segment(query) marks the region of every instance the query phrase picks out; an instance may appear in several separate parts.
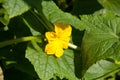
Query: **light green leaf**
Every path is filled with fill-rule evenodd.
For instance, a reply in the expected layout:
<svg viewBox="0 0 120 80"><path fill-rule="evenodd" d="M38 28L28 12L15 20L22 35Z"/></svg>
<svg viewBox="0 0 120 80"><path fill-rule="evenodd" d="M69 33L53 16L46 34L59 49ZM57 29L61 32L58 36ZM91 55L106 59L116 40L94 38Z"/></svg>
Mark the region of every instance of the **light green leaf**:
<svg viewBox="0 0 120 80"><path fill-rule="evenodd" d="M102 60L98 62L89 68L86 73L84 77L85 79L86 80L97 80L99 77L99 80L102 80L106 77L110 75L112 75L119 71L120 69L119 70L120 66L120 65L117 65L111 62L104 60Z"/></svg>
<svg viewBox="0 0 120 80"><path fill-rule="evenodd" d="M101 5L108 10L109 10L116 13L116 14L120 15L120 0L98 0Z"/></svg>
<svg viewBox="0 0 120 80"><path fill-rule="evenodd" d="M16 16L20 15L25 12L29 10L30 7L23 1L25 0L4 0L4 2L3 6L7 11L9 15L9 18L12 18Z"/></svg>
<svg viewBox="0 0 120 80"><path fill-rule="evenodd" d="M115 15L108 13L107 15L107 13L103 15L93 15L85 16L81 16L85 27L86 27L86 30L83 38L82 45L82 55L83 61L82 59L83 63L82 66L84 67L81 67L85 70L86 70L93 64L97 61L101 59L107 58L114 54L115 54L115 49L113 47L116 43L120 43L119 38L120 38L119 33L120 35L120 18L115 16ZM84 72L83 73L84 75Z"/></svg>
<svg viewBox="0 0 120 80"><path fill-rule="evenodd" d="M73 58L74 58L73 55L73 51L68 49L69 50L65 50L64 54L61 58L57 58L53 56L47 55L46 56L46 52L45 54L36 43L37 42L32 42L33 47L30 46L30 45L27 47L26 56L31 62L33 65L38 75L41 80L48 80L56 76L60 77L61 78L66 78L70 80L76 80L76 78L74 72L74 65L73 61L74 63Z"/></svg>
<svg viewBox="0 0 120 80"><path fill-rule="evenodd" d="M75 16L69 13L61 11L56 5L53 1L44 1L42 2L43 12L47 18L49 20L53 23L58 22L67 23L65 24L70 24L74 27L78 29L83 30L84 28L84 26L81 26L80 20Z"/></svg>

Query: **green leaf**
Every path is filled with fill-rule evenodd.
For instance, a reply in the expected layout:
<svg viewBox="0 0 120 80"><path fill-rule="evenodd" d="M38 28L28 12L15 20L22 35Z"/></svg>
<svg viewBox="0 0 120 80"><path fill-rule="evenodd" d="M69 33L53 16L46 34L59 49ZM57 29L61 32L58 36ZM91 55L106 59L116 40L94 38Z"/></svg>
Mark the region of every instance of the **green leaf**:
<svg viewBox="0 0 120 80"><path fill-rule="evenodd" d="M72 15L69 13L61 11L56 5L53 1L42 1L43 12L47 18L49 20L53 23L58 22L67 23L65 24L70 24L74 27L78 29L83 30L84 28L84 26L81 26L80 21L76 16Z"/></svg>
<svg viewBox="0 0 120 80"><path fill-rule="evenodd" d="M96 62L101 59L107 58L114 54L115 54L115 49L113 47L116 43L120 43L119 38L120 38L119 33L120 35L120 18L115 16L115 15L108 13L107 13L103 15L97 15L81 16L81 17L85 27L86 27L86 29L82 42L82 67L83 65L82 69L85 70L84 72L83 70L83 75L84 73L89 67Z"/></svg>
<svg viewBox="0 0 120 80"><path fill-rule="evenodd" d="M98 62L89 68L86 73L84 77L85 79L86 80L94 80L99 79L102 80L106 77L110 75L112 75L120 70L119 67L120 69L120 65L117 65L111 62L104 60L102 60ZM103 79L101 79L101 78L102 78Z"/></svg>
<svg viewBox="0 0 120 80"><path fill-rule="evenodd" d="M61 79L65 77L67 79L72 80L76 80L76 78L74 72L74 68L73 57L74 59L73 55L73 51L68 49L69 50L65 50L64 55L60 58L56 58L56 57L51 55L50 57L50 55L46 55L46 53L44 53L36 43L36 42L33 41L31 47L30 44L27 48L26 53L26 57L30 60L34 67L40 79L44 80L48 80L56 76L60 77Z"/></svg>
<svg viewBox="0 0 120 80"><path fill-rule="evenodd" d="M4 2L3 6L7 11L9 15L9 18L12 18L16 16L20 15L25 12L29 10L30 7L22 0L4 0Z"/></svg>
<svg viewBox="0 0 120 80"><path fill-rule="evenodd" d="M109 57L114 60L116 64L120 64L120 43L116 43L116 45L115 43L113 47L115 52L113 56Z"/></svg>
<svg viewBox="0 0 120 80"><path fill-rule="evenodd" d="M0 0L0 4L1 3L5 0Z"/></svg>
<svg viewBox="0 0 120 80"><path fill-rule="evenodd" d="M115 13L119 15L120 15L120 0L98 0L101 5L108 10L110 10L110 11Z"/></svg>

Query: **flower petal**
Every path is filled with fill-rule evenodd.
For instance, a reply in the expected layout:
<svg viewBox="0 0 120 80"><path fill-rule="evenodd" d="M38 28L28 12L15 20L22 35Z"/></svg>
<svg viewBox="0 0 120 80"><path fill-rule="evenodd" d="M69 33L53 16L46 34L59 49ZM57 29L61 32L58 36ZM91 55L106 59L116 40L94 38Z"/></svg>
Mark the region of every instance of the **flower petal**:
<svg viewBox="0 0 120 80"><path fill-rule="evenodd" d="M56 35L62 37L60 36L64 37L72 35L71 34L72 29L70 25L65 24L61 23L55 23L54 26L55 24L55 29Z"/></svg>
<svg viewBox="0 0 120 80"><path fill-rule="evenodd" d="M45 35L49 43L50 42L55 40L55 33L53 32L46 32Z"/></svg>
<svg viewBox="0 0 120 80"><path fill-rule="evenodd" d="M45 52L48 54L55 54L56 50L55 52L56 47L51 43L50 43L46 45L45 48Z"/></svg>
<svg viewBox="0 0 120 80"><path fill-rule="evenodd" d="M64 49L67 49L68 48L68 44L70 39L70 37L65 37L67 38L60 38L61 41Z"/></svg>
<svg viewBox="0 0 120 80"><path fill-rule="evenodd" d="M55 25L55 32L46 32L45 35L48 41L48 43L45 48L45 52L48 54L53 54L57 57L61 57L62 56L64 51L63 48L66 49L68 48L68 44L69 42L72 29L70 25L65 24L61 23L57 23L53 24Z"/></svg>
<svg viewBox="0 0 120 80"><path fill-rule="evenodd" d="M55 55L55 56L59 58L60 57L62 56L64 51L63 50L62 48L57 48Z"/></svg>
<svg viewBox="0 0 120 80"><path fill-rule="evenodd" d="M63 49L61 40L56 39L56 40L51 42L47 44L45 48L45 52L48 54L55 54L56 57L59 57L63 55Z"/></svg>

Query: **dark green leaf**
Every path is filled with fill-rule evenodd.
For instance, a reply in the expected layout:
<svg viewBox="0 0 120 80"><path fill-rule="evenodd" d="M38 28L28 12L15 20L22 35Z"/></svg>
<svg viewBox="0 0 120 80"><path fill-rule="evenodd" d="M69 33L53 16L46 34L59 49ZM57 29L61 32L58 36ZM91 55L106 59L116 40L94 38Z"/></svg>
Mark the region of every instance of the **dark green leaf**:
<svg viewBox="0 0 120 80"><path fill-rule="evenodd" d="M115 54L115 49L113 47L114 44L119 43L120 43L119 41L120 25L120 18L115 16L115 15L108 13L107 15L107 13L103 15L96 15L82 16L82 20L84 23L85 28L86 26L86 30L83 38L82 45L82 66L84 67L82 67L85 71L88 68L97 61L101 59L107 58L114 54ZM84 72L83 73L84 75Z"/></svg>
<svg viewBox="0 0 120 80"><path fill-rule="evenodd" d="M115 51L113 56L110 57L115 61L116 64L120 64L120 43L116 43L115 45L114 43L113 49L114 47L114 51Z"/></svg>
<svg viewBox="0 0 120 80"><path fill-rule="evenodd" d="M85 79L86 80L96 80L97 78L101 80L102 80L109 75L113 75L115 73L119 71L120 65L117 65L111 62L104 60L102 60L98 62L89 68L84 77Z"/></svg>
<svg viewBox="0 0 120 80"><path fill-rule="evenodd" d="M43 52L38 45L34 42L31 43L35 46L33 47L32 47L29 45L26 52L26 57L30 60L34 67L37 73L40 78L40 79L44 80L48 80L54 77L55 76L59 76L60 78L64 78L64 77L70 80L76 80L76 78L74 72L74 68L73 64L74 66L73 59L73 51L68 49L69 50L65 50L64 54L61 58L57 58L54 56L45 55L47 54Z"/></svg>
<svg viewBox="0 0 120 80"><path fill-rule="evenodd" d="M71 13L66 13L60 10L53 1L43 1L42 3L43 11L48 20L49 20L53 23L58 22L67 23L65 24L70 24L74 27L78 29L83 30L84 28L84 26L81 26L80 21L76 16L69 14Z"/></svg>
<svg viewBox="0 0 120 80"><path fill-rule="evenodd" d="M110 11L115 13L119 15L120 15L120 0L98 0L102 6L108 10L110 10Z"/></svg>

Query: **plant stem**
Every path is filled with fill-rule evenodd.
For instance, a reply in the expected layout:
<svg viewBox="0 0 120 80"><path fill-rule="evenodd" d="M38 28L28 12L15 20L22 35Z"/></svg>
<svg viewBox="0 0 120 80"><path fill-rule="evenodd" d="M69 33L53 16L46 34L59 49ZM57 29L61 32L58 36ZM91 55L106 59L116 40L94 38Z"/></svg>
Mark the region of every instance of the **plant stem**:
<svg viewBox="0 0 120 80"><path fill-rule="evenodd" d="M0 48L13 44L22 42L34 40L39 38L36 36L28 36L26 37L19 38L17 39L13 39L1 42L0 43Z"/></svg>

